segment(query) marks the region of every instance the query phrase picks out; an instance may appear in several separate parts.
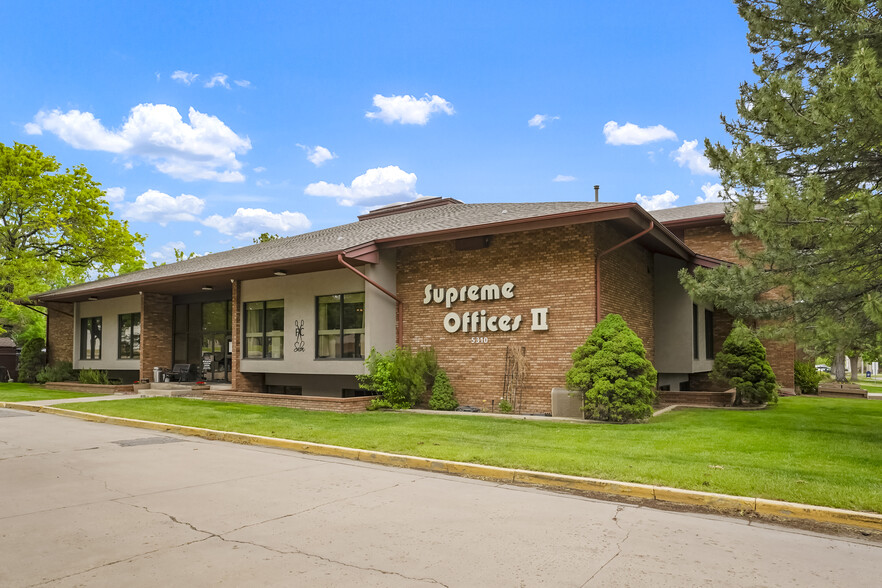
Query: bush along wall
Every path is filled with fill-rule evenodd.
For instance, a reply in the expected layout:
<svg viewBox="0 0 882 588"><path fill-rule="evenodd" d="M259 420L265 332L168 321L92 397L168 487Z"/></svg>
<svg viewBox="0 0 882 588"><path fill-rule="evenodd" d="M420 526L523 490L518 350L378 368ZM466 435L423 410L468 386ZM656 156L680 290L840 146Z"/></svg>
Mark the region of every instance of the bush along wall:
<svg viewBox="0 0 882 588"><path fill-rule="evenodd" d="M585 343L572 353L573 367L567 372L567 385L569 389L582 391L585 396L584 410L589 418L616 422L634 422L651 417L656 394L657 372L647 358L643 342L627 325L619 314L610 314L598 323Z"/></svg>
<svg viewBox="0 0 882 588"><path fill-rule="evenodd" d="M777 391L778 387L774 374L766 357L766 350L754 333L741 321L737 320L723 345L721 352L716 355L713 369L710 375L712 379L724 385L736 388L735 405L773 403L777 402L778 396Z"/></svg>

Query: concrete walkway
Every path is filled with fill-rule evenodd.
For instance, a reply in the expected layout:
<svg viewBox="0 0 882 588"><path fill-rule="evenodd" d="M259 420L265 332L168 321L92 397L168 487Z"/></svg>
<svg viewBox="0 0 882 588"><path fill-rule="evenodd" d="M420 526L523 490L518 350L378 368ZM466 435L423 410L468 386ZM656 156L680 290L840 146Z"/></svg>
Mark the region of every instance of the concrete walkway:
<svg viewBox="0 0 882 588"><path fill-rule="evenodd" d="M321 586L675 586L864 586L882 576L882 546L710 515L668 512L533 489L278 450L232 444L0 408L0 560L1 586Z"/></svg>

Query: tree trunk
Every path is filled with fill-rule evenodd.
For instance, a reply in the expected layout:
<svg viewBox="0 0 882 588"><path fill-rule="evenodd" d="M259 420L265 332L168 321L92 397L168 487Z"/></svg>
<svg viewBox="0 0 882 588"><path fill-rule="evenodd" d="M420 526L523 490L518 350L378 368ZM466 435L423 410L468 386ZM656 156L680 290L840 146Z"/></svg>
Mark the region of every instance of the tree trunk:
<svg viewBox="0 0 882 588"><path fill-rule="evenodd" d="M860 355L850 356L851 372L851 382L856 383L860 372Z"/></svg>
<svg viewBox="0 0 882 588"><path fill-rule="evenodd" d="M846 382L845 371L845 356L844 352L838 352L834 354L832 363L833 363L831 370L832 371L832 375L836 382L842 383Z"/></svg>

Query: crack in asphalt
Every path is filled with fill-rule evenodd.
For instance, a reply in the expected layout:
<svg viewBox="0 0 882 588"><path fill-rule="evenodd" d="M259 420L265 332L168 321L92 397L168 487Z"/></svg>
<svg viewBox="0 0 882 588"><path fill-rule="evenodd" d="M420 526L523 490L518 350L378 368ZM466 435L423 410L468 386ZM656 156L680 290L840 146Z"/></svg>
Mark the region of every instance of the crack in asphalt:
<svg viewBox="0 0 882 588"><path fill-rule="evenodd" d="M252 541L229 539L223 535L237 531L238 529L221 534L201 529L186 521L181 520L168 513L152 510L145 506L133 505L127 505L135 508L139 508L149 513L164 516L176 524L182 525L196 532L208 535L201 539L183 544L174 548L185 547L191 544L200 542L215 538L225 542L252 546L282 555L299 555L358 570L376 572L386 575L391 575L412 581L428 582L449 588L446 584L432 578L408 576L400 573L367 566L360 566L342 561L329 558L297 549L289 550L283 550ZM362 496L378 491L390 489L398 486L398 483L393 486L365 493ZM276 517L260 523L256 523L248 526L252 526L286 517ZM139 557L137 555L127 559L105 565L124 562ZM301 512L306 512L325 505L320 505ZM340 500L328 502L327 504L332 504Z"/></svg>
<svg viewBox="0 0 882 588"><path fill-rule="evenodd" d="M629 537L631 532L630 528L626 532L625 536L617 543L616 547L617 551L580 586L583 588L592 582L593 579L608 565L622 553L622 547ZM618 529L624 530L619 523L618 515L627 507L623 505L617 505L615 514L612 519Z"/></svg>

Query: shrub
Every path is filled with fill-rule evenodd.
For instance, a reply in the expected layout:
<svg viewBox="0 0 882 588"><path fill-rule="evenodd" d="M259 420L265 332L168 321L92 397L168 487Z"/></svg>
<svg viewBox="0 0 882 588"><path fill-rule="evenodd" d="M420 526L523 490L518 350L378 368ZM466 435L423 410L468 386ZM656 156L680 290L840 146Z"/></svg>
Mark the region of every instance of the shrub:
<svg viewBox="0 0 882 588"><path fill-rule="evenodd" d="M379 393L394 409L407 409L422 401L434 382L438 370L436 356L433 348L421 349L414 353L408 348L397 347L382 355L373 348L365 363L368 373L357 377L360 384L367 389Z"/></svg>
<svg viewBox="0 0 882 588"><path fill-rule="evenodd" d="M498 408L499 412L506 414L513 412L513 407L511 403L503 398L499 401Z"/></svg>
<svg viewBox="0 0 882 588"><path fill-rule="evenodd" d="M61 361L50 366L48 365L43 367L36 377L37 382L44 384L48 382L60 382L73 379L73 368L71 362Z"/></svg>
<svg viewBox="0 0 882 588"><path fill-rule="evenodd" d="M766 356L766 350L754 333L741 321L737 320L723 345L721 352L715 357L713 370L710 375L711 379L728 386L736 388L735 405L771 403L777 402L777 383Z"/></svg>
<svg viewBox="0 0 882 588"><path fill-rule="evenodd" d="M573 366L567 373L567 384L570 389L585 393L585 412L591 418L619 422L631 422L647 418L652 414L657 378L657 372L647 359L645 349L641 340L627 325L619 314L610 314L597 324L585 344L577 348L572 354Z"/></svg>
<svg viewBox="0 0 882 588"><path fill-rule="evenodd" d="M79 382L85 384L101 384L105 385L109 384L109 381L107 372L102 370L88 369L82 369L79 373Z"/></svg>
<svg viewBox="0 0 882 588"><path fill-rule="evenodd" d="M439 410L450 411L454 410L459 406L455 396L455 392L444 369L439 369L432 387L432 394L429 403L429 408L433 410Z"/></svg>
<svg viewBox="0 0 882 588"><path fill-rule="evenodd" d="M37 375L43 367L43 350L45 343L41 337L32 338L25 342L21 350L19 362L18 382L35 383Z"/></svg>
<svg viewBox="0 0 882 588"><path fill-rule="evenodd" d="M794 364L794 383L800 390L802 394L809 394L818 395L818 386L822 379L822 375L811 363L796 361Z"/></svg>

